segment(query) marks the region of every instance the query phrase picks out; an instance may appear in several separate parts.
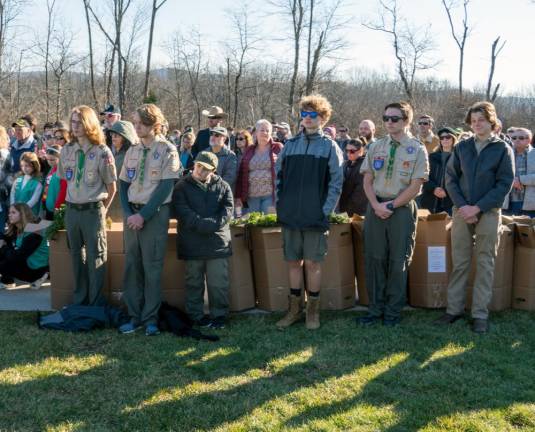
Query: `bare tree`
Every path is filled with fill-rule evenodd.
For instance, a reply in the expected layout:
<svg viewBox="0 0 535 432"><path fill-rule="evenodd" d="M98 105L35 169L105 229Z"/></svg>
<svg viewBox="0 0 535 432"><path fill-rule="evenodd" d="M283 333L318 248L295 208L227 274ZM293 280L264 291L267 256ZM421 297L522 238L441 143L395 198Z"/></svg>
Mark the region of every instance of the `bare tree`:
<svg viewBox="0 0 535 432"><path fill-rule="evenodd" d="M152 0L151 19L150 26L148 47L146 68L145 75L144 89L143 94L144 99L148 98L149 88L150 71L151 63L151 59L153 40L154 27L157 13L160 8L165 4L167 0L160 0L159 2L156 0Z"/></svg>
<svg viewBox="0 0 535 432"><path fill-rule="evenodd" d="M464 61L465 48L467 39L470 33L468 22L468 6L471 0L462 0L463 14L460 31L457 31L453 22L452 11L456 6L455 0L442 0L442 3L446 12L450 26L452 36L459 50L459 60L458 81L459 103L461 106L463 102L463 83Z"/></svg>
<svg viewBox="0 0 535 432"><path fill-rule="evenodd" d="M500 86L500 82L496 85L493 91L492 90L493 80L496 64L496 59L503 49L505 45L506 41L503 41L500 46L500 35L494 41L491 46L491 61L490 68L487 85L486 94L486 99L492 102L494 102L497 96ZM493 95L491 97L491 90Z"/></svg>
<svg viewBox="0 0 535 432"><path fill-rule="evenodd" d="M90 83L92 95L94 100L95 109L99 104L97 96L95 84L94 69L94 56L93 49L92 28L90 19L89 4L89 0L82 0L83 2L87 28L88 32L89 56L89 65Z"/></svg>
<svg viewBox="0 0 535 432"><path fill-rule="evenodd" d="M414 85L417 72L434 68L439 63L429 59L430 54L435 50L434 42L428 26L426 29L416 28L409 25L400 15L398 7L397 0L379 0L380 7L378 23L362 23L365 27L375 31L384 32L390 36L397 64L397 68L399 77L402 82L405 93L409 101L413 101L414 97Z"/></svg>
<svg viewBox="0 0 535 432"><path fill-rule="evenodd" d="M51 39L53 35L54 29L54 9L56 0L46 0L47 14L47 30L45 48L44 64L45 66L45 93L46 115L46 121L50 120L49 119L50 104L49 83L49 65L50 45Z"/></svg>
<svg viewBox="0 0 535 432"><path fill-rule="evenodd" d="M11 37L10 32L14 26L17 19L21 14L24 7L28 4L28 0L0 0L0 78L1 80L4 70L4 60L8 43Z"/></svg>

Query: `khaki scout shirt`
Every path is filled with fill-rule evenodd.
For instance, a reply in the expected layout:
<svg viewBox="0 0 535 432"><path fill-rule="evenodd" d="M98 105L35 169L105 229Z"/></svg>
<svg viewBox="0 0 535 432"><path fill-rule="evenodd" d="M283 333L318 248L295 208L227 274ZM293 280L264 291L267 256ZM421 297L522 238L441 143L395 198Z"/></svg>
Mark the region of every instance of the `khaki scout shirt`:
<svg viewBox="0 0 535 432"><path fill-rule="evenodd" d="M105 144L99 145L86 144L83 148L77 141L66 145L62 148L57 172L59 177L67 181L67 188L66 201L71 203L80 204L105 200L108 196L106 185L109 185L117 180L117 175L113 156L109 148ZM78 185L76 183L76 179L78 171L78 160L80 151L86 154L82 176Z"/></svg>
<svg viewBox="0 0 535 432"><path fill-rule="evenodd" d="M170 179L178 179L180 174L180 164L177 150L175 146L165 141L155 140L150 147L140 144L136 144L131 146L126 153L122 169L120 175L120 179L131 184L128 190L128 201L135 204L147 204L153 193L159 184L161 180ZM148 148L144 167L143 182L141 183L140 171L144 148ZM162 204L170 203L171 199L172 193L171 192Z"/></svg>
<svg viewBox="0 0 535 432"><path fill-rule="evenodd" d="M426 149L418 140L412 137L405 136L401 139L400 144L396 151L394 164L391 179L386 179L386 175L391 145L391 139L388 135L373 143L368 149L365 159L362 164L360 171L362 173L371 173L373 176L373 185L376 195L382 198L389 199L395 198L410 185L411 180L416 179L421 179L428 180L429 171L429 167Z"/></svg>

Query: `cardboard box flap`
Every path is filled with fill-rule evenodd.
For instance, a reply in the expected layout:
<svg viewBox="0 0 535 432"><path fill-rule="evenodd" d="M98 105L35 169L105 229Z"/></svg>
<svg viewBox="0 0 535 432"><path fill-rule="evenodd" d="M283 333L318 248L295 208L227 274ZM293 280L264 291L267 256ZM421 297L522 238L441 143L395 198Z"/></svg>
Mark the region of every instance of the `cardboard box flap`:
<svg viewBox="0 0 535 432"><path fill-rule="evenodd" d="M447 212L441 212L439 213L433 214L429 214L426 218L427 221L434 221L445 220L450 218Z"/></svg>
<svg viewBox="0 0 535 432"><path fill-rule="evenodd" d="M517 237L518 243L523 246L529 248L535 248L535 231L532 225L518 224L516 225Z"/></svg>

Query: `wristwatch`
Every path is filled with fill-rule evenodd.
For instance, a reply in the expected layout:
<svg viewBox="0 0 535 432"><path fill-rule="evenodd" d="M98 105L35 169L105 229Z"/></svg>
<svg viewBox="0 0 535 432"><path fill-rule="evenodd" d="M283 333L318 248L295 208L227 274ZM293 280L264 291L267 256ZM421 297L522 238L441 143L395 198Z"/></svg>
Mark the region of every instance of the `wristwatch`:
<svg viewBox="0 0 535 432"><path fill-rule="evenodd" d="M391 211L394 211L395 208L394 207L393 202L389 202L386 206L387 209Z"/></svg>

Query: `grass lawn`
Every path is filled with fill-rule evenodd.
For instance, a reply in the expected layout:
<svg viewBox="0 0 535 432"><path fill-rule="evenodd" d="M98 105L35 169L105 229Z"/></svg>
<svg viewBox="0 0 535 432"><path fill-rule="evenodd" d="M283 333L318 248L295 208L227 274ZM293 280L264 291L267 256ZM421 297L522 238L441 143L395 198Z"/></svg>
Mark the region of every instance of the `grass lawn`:
<svg viewBox="0 0 535 432"><path fill-rule="evenodd" d="M284 332L277 331L273 324L280 315L241 315L233 318L230 326L220 332L221 341L216 343L177 338L167 334L149 339L141 334L122 336L111 330L96 331L89 334L73 334L38 330L30 313L0 313L0 430L101 431L203 430L240 431L314 430L397 431L535 431L535 314L514 311L493 316L491 333L485 336L474 335L463 321L445 329L437 329L429 323L439 312L415 311L407 313L401 327L395 329L355 327L354 312L323 313L321 330L309 333L301 323Z"/></svg>

